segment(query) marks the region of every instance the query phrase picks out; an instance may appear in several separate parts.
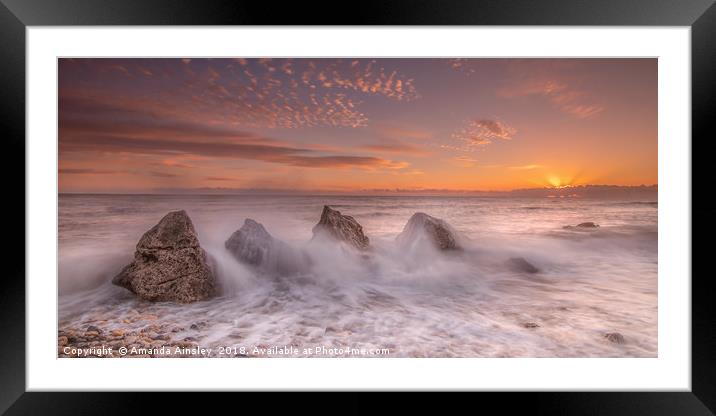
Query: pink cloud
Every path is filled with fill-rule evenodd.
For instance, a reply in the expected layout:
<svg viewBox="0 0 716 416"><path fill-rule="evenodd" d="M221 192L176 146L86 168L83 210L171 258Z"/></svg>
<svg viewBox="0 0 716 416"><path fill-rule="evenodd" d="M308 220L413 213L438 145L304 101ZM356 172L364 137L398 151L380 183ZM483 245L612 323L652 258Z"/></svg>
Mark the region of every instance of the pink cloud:
<svg viewBox="0 0 716 416"><path fill-rule="evenodd" d="M467 121L464 126L460 128L453 133L452 137L462 143L469 148L482 146L490 144L495 140L511 140L517 131L516 129L499 120L487 119L473 119Z"/></svg>
<svg viewBox="0 0 716 416"><path fill-rule="evenodd" d="M556 107L562 111L577 118L584 119L593 117L604 111L603 107L594 103L586 92L574 88L567 84L553 80L549 79L532 81L503 88L498 91L498 95L507 98L521 97L533 95L546 97Z"/></svg>

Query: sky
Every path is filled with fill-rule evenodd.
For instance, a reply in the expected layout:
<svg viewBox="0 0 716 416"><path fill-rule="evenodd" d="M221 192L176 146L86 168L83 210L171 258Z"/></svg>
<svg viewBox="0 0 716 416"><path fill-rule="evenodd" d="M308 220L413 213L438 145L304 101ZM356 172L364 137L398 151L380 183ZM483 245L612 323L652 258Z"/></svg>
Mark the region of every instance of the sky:
<svg viewBox="0 0 716 416"><path fill-rule="evenodd" d="M305 58L63 59L59 59L59 192L153 192L215 188L230 190L259 190L356 193L391 190L491 191L598 184L635 186L657 184L657 59L568 59Z"/></svg>

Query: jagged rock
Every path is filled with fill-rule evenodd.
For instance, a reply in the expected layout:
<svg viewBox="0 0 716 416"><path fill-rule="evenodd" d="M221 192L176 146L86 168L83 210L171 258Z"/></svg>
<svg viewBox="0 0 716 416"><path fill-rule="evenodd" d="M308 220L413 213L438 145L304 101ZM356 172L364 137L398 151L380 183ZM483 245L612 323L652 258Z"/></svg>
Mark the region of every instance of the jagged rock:
<svg viewBox="0 0 716 416"><path fill-rule="evenodd" d="M523 258L521 257L514 257L516 258L511 258L507 260L507 264L510 269L516 272L521 272L533 274L538 273L540 270L536 267Z"/></svg>
<svg viewBox="0 0 716 416"><path fill-rule="evenodd" d="M225 247L238 259L247 264L255 266L260 266L265 260L274 243L272 236L268 233L262 225L251 219L246 219L243 225L239 230L235 231L225 243Z"/></svg>
<svg viewBox="0 0 716 416"><path fill-rule="evenodd" d="M314 239L320 236L328 236L334 239L345 242L354 247L360 250L364 250L368 248L369 244L369 238L363 234L362 227L353 217L341 214L339 211L332 209L328 206L324 206L319 222L313 229L313 237Z"/></svg>
<svg viewBox="0 0 716 416"><path fill-rule="evenodd" d="M225 247L241 262L263 270L281 275L286 275L304 272L309 268L309 259L304 253L271 236L261 224L251 219L246 219L242 227L231 235L225 243Z"/></svg>
<svg viewBox="0 0 716 416"><path fill-rule="evenodd" d="M565 229L569 229L586 230L599 228L599 225L593 222L584 222L574 226L569 225L562 227Z"/></svg>
<svg viewBox="0 0 716 416"><path fill-rule="evenodd" d="M535 328L539 328L540 326L538 323L534 322L526 322L521 325L525 328L531 329Z"/></svg>
<svg viewBox="0 0 716 416"><path fill-rule="evenodd" d="M100 328L99 328L95 326L91 325L86 328L85 332L96 332L100 334L103 332Z"/></svg>
<svg viewBox="0 0 716 416"><path fill-rule="evenodd" d="M414 214L407 223L401 233L397 236L396 240L399 245L405 246L414 244L425 239L429 240L435 247L442 250L459 249L460 247L457 233L447 222L424 213L419 213Z"/></svg>
<svg viewBox="0 0 716 416"><path fill-rule="evenodd" d="M620 344L624 344L626 341L624 337L620 333L614 332L612 333L606 333L604 336L607 340L613 343Z"/></svg>
<svg viewBox="0 0 716 416"><path fill-rule="evenodd" d="M150 301L173 301L185 303L205 299L214 295L216 291L216 281L212 271L207 262L207 255L200 245L191 220L184 210L168 213L160 222L144 234L137 244L133 262L124 268L118 275L113 278L112 283L130 290L141 298Z"/></svg>

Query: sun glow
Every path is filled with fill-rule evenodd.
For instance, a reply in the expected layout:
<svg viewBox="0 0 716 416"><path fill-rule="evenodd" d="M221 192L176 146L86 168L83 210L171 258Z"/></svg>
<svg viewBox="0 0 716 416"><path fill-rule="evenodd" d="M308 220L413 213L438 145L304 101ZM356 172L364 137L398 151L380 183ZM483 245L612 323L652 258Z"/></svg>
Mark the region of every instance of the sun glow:
<svg viewBox="0 0 716 416"><path fill-rule="evenodd" d="M571 186L572 180L567 180L559 177L555 175L551 175L546 178L548 184L553 188L565 188Z"/></svg>

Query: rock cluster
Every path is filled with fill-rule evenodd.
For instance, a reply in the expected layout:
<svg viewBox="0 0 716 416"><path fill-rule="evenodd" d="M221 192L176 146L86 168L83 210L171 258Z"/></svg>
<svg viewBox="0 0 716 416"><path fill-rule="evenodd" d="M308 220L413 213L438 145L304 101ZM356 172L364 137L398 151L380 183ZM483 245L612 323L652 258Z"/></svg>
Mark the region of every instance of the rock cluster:
<svg viewBox="0 0 716 416"><path fill-rule="evenodd" d="M199 347L197 343L189 337L184 337L179 333L184 332L184 328L171 327L166 324L152 323L151 316L136 315L135 319L144 325L140 328L113 329L107 328L101 329L95 326L90 326L83 330L81 326L61 326L58 332L57 345L58 349L57 354L58 358L123 358L164 357L179 358L196 356L191 354L175 353L177 347L182 349ZM164 347L172 354L168 355L156 354L152 352Z"/></svg>
<svg viewBox="0 0 716 416"><path fill-rule="evenodd" d="M217 294L217 282L206 253L201 247L192 221L184 210L168 213L160 222L145 233L137 243L133 261L112 279L112 283L130 290L142 299L150 301L172 301L186 303L206 299ZM225 243L225 248L241 262L269 274L284 276L307 272L311 266L311 261L307 253L271 236L263 225L251 219L246 219L242 227L233 233ZM398 244L411 246L425 241L441 250L461 249L457 232L445 221L423 213L415 213L396 240ZM313 228L313 239L324 239L345 244L360 251L369 249L369 238L364 234L362 226L353 218L325 205L319 221ZM536 268L522 259L510 259L514 267L529 273L536 273Z"/></svg>
<svg viewBox="0 0 716 416"><path fill-rule="evenodd" d="M184 210L168 213L160 222L144 234L137 244L133 262L126 266L111 282L117 285L126 288L143 299L151 301L172 301L184 303L207 299L216 293L216 283L214 275L207 261L207 255L200 245L191 220Z"/></svg>
<svg viewBox="0 0 716 416"><path fill-rule="evenodd" d="M397 236L396 241L401 246L409 246L427 240L440 250L460 249L459 239L457 233L447 222L424 213L415 213L409 220L401 233Z"/></svg>
<svg viewBox="0 0 716 416"><path fill-rule="evenodd" d="M313 239L327 237L332 239L344 242L359 250L366 250L369 246L369 241L368 237L364 235L362 227L353 217L341 214L339 211L332 209L328 206L324 206L320 219L317 225L313 227Z"/></svg>

